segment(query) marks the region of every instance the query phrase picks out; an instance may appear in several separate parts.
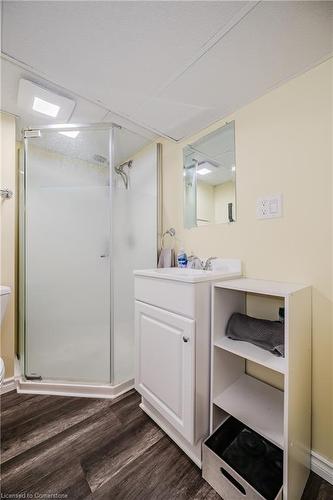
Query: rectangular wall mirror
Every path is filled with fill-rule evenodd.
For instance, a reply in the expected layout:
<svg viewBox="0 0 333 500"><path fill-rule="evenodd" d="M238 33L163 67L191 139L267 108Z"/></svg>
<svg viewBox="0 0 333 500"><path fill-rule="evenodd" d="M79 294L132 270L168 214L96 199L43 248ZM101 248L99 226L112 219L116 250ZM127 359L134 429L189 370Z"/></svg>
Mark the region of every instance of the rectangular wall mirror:
<svg viewBox="0 0 333 500"><path fill-rule="evenodd" d="M236 190L235 135L235 122L233 121L200 139L194 143L183 148L184 202L184 219L185 229L208 224L230 223L236 221Z"/></svg>

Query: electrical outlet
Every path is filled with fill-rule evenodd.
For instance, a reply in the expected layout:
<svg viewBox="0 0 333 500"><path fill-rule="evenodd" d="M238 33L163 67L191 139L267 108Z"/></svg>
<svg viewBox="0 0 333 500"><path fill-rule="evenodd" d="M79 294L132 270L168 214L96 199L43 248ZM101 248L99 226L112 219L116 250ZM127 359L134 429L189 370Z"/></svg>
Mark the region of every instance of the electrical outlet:
<svg viewBox="0 0 333 500"><path fill-rule="evenodd" d="M268 196L257 199L256 208L257 219L268 219L273 218L282 217L282 197L281 193L276 195Z"/></svg>

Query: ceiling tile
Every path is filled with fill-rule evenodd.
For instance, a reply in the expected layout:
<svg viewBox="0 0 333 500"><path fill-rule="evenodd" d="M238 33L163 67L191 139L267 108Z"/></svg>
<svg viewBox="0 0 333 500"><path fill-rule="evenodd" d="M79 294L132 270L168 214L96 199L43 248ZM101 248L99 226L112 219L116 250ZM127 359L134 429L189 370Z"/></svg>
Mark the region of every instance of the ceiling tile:
<svg viewBox="0 0 333 500"><path fill-rule="evenodd" d="M84 99L76 97L76 105L70 120L68 122L77 124L84 123L96 123L101 122L106 115L108 111L106 109L99 106Z"/></svg>
<svg viewBox="0 0 333 500"><path fill-rule="evenodd" d="M216 119L225 116L262 95L274 87L307 70L332 54L332 11L333 3L327 2L264 2L259 5L203 57L198 61L185 73L160 94L162 98L183 103L186 105L207 107L209 111L201 116L201 127L206 126ZM198 130L195 123L189 123L184 133L188 135ZM158 118L149 125L159 126ZM147 106L154 106L151 101Z"/></svg>
<svg viewBox="0 0 333 500"><path fill-rule="evenodd" d="M180 139L173 133L180 128L185 125L190 121L195 122L200 119L200 117L208 111L208 108L181 103L166 99L152 98L147 103L139 112L132 114L132 118L135 120L139 120L148 126L153 126L167 134L172 134L174 138Z"/></svg>
<svg viewBox="0 0 333 500"><path fill-rule="evenodd" d="M157 139L160 134L152 132L151 130L147 129L133 121L123 117L113 112L108 112L106 116L104 117L103 121L106 122L113 123L119 126L148 139L151 141Z"/></svg>
<svg viewBox="0 0 333 500"><path fill-rule="evenodd" d="M3 51L31 66L35 71L43 73L52 81L87 98L98 100L112 110L126 114L139 106L175 72L179 72L190 58L219 30L230 21L246 2L181 2L80 2L11 1L3 3Z"/></svg>
<svg viewBox="0 0 333 500"><path fill-rule="evenodd" d="M6 53L30 66L35 79L40 75L52 83L108 109L129 123L136 123L178 139L190 135L248 103L289 79L309 69L332 54L332 2L247 2L193 1L159 2L150 1L98 2L11 1L3 3L2 49ZM16 95L9 82L5 82L2 107L10 107ZM75 112L78 117L88 115L99 119L99 109L87 106L84 110L78 103ZM12 79L5 66L3 79ZM247 7L253 8L240 20ZM231 24L239 17L232 30Z"/></svg>

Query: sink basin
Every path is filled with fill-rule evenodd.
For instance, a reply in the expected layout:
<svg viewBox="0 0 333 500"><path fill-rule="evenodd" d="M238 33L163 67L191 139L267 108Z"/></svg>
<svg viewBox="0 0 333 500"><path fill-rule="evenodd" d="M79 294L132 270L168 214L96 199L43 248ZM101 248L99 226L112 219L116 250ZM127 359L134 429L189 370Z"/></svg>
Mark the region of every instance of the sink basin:
<svg viewBox="0 0 333 500"><path fill-rule="evenodd" d="M133 271L135 275L164 279L188 282L193 283L204 281L213 281L237 277L241 277L241 264L240 260L234 259L221 259L219 263L219 269L213 270L203 270L183 268L173 267L175 268L159 268L143 270L139 270Z"/></svg>

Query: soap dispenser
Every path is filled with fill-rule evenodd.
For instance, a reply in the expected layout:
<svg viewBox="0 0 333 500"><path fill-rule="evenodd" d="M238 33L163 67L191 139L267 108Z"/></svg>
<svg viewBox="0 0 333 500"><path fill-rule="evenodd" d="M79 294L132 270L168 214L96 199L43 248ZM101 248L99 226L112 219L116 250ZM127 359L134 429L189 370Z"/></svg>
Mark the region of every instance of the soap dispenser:
<svg viewBox="0 0 333 500"><path fill-rule="evenodd" d="M177 255L177 263L179 268L186 268L187 266L187 255L184 249L183 245L181 245L181 247Z"/></svg>

